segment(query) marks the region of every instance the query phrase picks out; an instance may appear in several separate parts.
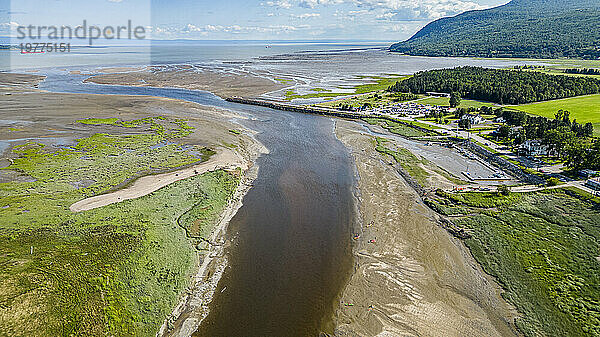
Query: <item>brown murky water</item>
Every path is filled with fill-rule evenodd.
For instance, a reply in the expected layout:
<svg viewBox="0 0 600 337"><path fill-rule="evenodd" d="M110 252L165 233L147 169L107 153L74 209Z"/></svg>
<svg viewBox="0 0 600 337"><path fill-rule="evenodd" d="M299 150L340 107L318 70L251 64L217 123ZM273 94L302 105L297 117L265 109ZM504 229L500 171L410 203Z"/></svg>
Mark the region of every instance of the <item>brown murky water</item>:
<svg viewBox="0 0 600 337"><path fill-rule="evenodd" d="M352 267L350 240L352 224L355 216L352 191L354 183L350 159L346 150L333 134L331 120L320 117L278 112L272 113L261 108L262 121L251 121L249 126L262 131L258 137L272 152L259 159L260 170L254 186L244 199L244 204L229 226L230 236L235 237L235 243L230 249L229 267L222 278L212 303L210 313L194 336L317 336L320 331L332 329L330 320L333 314L336 299Z"/></svg>

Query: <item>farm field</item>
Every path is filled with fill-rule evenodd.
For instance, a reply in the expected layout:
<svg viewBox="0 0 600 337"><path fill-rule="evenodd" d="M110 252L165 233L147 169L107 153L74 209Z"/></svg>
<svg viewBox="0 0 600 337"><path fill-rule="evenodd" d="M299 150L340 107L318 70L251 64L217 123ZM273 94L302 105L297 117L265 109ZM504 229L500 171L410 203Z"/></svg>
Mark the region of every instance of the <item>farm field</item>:
<svg viewBox="0 0 600 337"><path fill-rule="evenodd" d="M556 112L561 109L569 111L571 114L571 118L575 118L580 123L585 123L590 122L594 124L595 135L600 137L600 94L563 99L516 106L510 106L511 108L523 111L530 114L553 118Z"/></svg>

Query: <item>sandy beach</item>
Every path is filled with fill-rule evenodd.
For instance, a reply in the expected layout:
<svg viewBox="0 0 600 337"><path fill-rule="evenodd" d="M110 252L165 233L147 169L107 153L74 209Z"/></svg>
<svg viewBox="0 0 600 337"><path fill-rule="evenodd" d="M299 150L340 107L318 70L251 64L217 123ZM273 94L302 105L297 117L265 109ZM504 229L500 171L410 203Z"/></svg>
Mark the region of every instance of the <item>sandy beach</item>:
<svg viewBox="0 0 600 337"><path fill-rule="evenodd" d="M0 85L6 87L20 87L25 88L33 86L37 84L45 78L45 76L30 74L8 73L0 72Z"/></svg>
<svg viewBox="0 0 600 337"><path fill-rule="evenodd" d="M366 135L358 124L346 121L338 121L336 131L339 138L352 152L359 176L361 228L356 229L360 236L355 243L355 270L342 294L336 316L336 336L508 336L517 335L511 322L515 311L500 297L500 290L495 282L481 270L462 243L452 237L436 223L436 215L423 204L417 195L398 174L374 149L371 136Z"/></svg>

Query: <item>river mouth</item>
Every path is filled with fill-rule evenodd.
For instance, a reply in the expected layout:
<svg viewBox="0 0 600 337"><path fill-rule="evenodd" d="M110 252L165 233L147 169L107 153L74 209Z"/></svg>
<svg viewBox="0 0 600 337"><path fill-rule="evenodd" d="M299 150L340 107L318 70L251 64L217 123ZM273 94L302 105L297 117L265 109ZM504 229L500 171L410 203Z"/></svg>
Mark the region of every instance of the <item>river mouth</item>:
<svg viewBox="0 0 600 337"><path fill-rule="evenodd" d="M232 242L226 250L228 265L217 287L208 315L202 322L195 336L317 336L321 332L332 332L337 299L352 269L351 234L356 218L354 192L356 184L351 156L334 134L334 121L330 118L274 110L262 107L248 106L227 102L209 93L179 89L96 85L82 84L77 75L62 76L49 73L47 79L39 87L51 91L98 94L145 95L181 99L206 105L230 109L251 117L237 122L257 132L256 138L270 151L258 159L259 172L240 209L229 225L227 237Z"/></svg>
<svg viewBox="0 0 600 337"><path fill-rule="evenodd" d="M289 115L283 123L293 123L297 125L283 134L258 134L259 140L268 146L274 141L286 146L269 147L271 154L258 158L259 174L252 188L244 199L244 204L230 223L228 236L236 238L228 255L229 267L221 279L208 315L194 336L316 336L322 331L333 332L332 320L336 299L352 267L350 236L355 215L352 191L354 183L350 159L344 147L331 132L332 120L324 118L302 115Z"/></svg>
<svg viewBox="0 0 600 337"><path fill-rule="evenodd" d="M345 147L338 141L333 132L333 120L324 117L265 110L265 114L254 113L260 119L240 121L245 125L259 131L257 139L269 149L270 153L258 159L259 172L253 186L243 200L243 205L229 224L228 237L235 238L227 253L229 264L218 285L209 313L194 336L316 336L322 331L333 332L332 318L336 307L336 300L352 268L351 233L355 217L353 194L355 183L352 168L352 160Z"/></svg>

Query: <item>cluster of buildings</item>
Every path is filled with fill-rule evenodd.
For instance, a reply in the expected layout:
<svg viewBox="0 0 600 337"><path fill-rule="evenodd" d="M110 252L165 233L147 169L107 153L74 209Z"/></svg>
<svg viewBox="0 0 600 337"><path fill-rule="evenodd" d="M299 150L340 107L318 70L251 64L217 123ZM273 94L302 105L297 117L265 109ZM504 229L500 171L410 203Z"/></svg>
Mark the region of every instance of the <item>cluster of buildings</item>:
<svg viewBox="0 0 600 337"><path fill-rule="evenodd" d="M395 116L409 116L418 117L440 112L446 114L450 112L450 109L447 107L438 106L426 105L415 103L400 103L388 106L379 108L374 108L369 110L363 111L363 113L372 114L377 114Z"/></svg>
<svg viewBox="0 0 600 337"><path fill-rule="evenodd" d="M537 139L531 140L526 140L519 148L518 152L523 155L534 157L539 156L551 156L556 154L548 145L543 144L541 140Z"/></svg>

